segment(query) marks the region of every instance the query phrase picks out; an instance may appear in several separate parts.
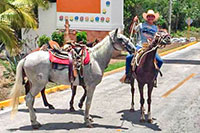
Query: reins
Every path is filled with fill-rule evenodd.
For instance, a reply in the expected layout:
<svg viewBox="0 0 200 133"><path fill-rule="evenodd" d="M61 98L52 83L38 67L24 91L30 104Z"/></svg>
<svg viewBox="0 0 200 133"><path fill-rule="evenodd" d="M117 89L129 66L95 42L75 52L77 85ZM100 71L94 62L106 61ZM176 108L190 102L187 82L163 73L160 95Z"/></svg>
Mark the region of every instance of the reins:
<svg viewBox="0 0 200 133"><path fill-rule="evenodd" d="M135 56L136 62L136 66L140 66L139 65L143 57L147 54L157 49L158 47L158 45L149 50L144 53L141 57L138 63L138 58L137 58L139 55L140 54L136 54L136 57Z"/></svg>
<svg viewBox="0 0 200 133"><path fill-rule="evenodd" d="M138 58L139 54L136 54L135 60L136 66L140 66L138 65L140 64L143 57L147 54L155 50L160 46L158 45L156 45L156 46L147 51L143 54L142 55L138 63ZM159 36L157 44L158 43L161 41L162 37L163 36ZM154 39L155 41L155 38ZM152 42L152 44L153 44L153 43ZM150 45L149 44L149 46L150 46Z"/></svg>

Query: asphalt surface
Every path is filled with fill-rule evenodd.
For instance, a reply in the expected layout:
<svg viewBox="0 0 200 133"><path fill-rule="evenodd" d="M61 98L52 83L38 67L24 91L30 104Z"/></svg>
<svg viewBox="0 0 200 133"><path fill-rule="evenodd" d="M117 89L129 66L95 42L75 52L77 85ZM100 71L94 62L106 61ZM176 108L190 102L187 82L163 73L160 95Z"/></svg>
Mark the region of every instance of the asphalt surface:
<svg viewBox="0 0 200 133"><path fill-rule="evenodd" d="M158 88L153 89L152 100L152 111L153 123L151 124L146 122L144 123L139 122L140 116L139 107L140 109L139 98L139 92L137 88L137 84L135 85L136 89L135 96L135 112L129 112L131 100L130 86L126 84L121 84L119 80L125 71L120 72L104 77L101 83L97 87L95 91L90 113L94 121L94 128L86 128L83 119L84 110L79 109L77 105L80 98L83 93L82 88L78 89L74 104L76 111L71 113L69 110L69 102L71 95L71 90L68 90L54 93L47 96L49 102L55 106L56 110L49 110L43 106L41 98L37 98L35 102L36 113L38 121L44 126L37 130L33 130L30 125L29 114L25 105L26 104L19 105L19 110L14 119L10 119L10 107L0 112L0 133L11 132L65 132L86 133L90 132L95 133L109 132L107 133L128 132L132 132L147 133L156 131L169 133L174 132L181 133L179 132L200 133L200 56L200 43L199 43L179 51L167 55L163 57L165 62L162 68L163 76L158 78ZM147 110L147 101L146 85L145 88L145 109Z"/></svg>

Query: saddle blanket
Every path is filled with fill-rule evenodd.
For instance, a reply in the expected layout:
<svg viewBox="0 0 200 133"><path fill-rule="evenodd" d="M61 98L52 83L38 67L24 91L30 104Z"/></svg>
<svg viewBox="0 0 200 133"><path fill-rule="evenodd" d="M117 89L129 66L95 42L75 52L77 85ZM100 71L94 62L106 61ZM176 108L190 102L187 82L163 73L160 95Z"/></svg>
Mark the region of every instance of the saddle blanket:
<svg viewBox="0 0 200 133"><path fill-rule="evenodd" d="M50 50L49 52L49 58L52 63L62 64L69 65L69 59L62 59L54 56L51 52ZM90 62L90 58L88 50L85 50L86 56L84 60L84 65L86 65Z"/></svg>

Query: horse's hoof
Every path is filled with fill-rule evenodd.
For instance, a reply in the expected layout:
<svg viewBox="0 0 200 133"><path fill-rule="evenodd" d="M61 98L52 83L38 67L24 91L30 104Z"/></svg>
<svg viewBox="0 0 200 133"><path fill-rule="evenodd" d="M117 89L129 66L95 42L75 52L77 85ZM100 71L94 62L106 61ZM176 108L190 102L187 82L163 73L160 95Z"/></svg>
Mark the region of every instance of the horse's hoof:
<svg viewBox="0 0 200 133"><path fill-rule="evenodd" d="M38 129L43 125L39 124L35 124L37 125L32 125L32 128L34 129Z"/></svg>
<svg viewBox="0 0 200 133"><path fill-rule="evenodd" d="M140 122L143 123L145 122L145 119L140 119Z"/></svg>
<svg viewBox="0 0 200 133"><path fill-rule="evenodd" d="M90 124L85 125L89 128L93 128L94 126L91 124Z"/></svg>
<svg viewBox="0 0 200 133"><path fill-rule="evenodd" d="M48 105L49 109L55 109L53 105L49 105L49 107Z"/></svg>
<svg viewBox="0 0 200 133"><path fill-rule="evenodd" d="M135 112L135 110L133 109L128 110L131 112Z"/></svg>
<svg viewBox="0 0 200 133"><path fill-rule="evenodd" d="M74 112L75 111L74 107L70 107L69 111L70 109L70 112Z"/></svg>
<svg viewBox="0 0 200 133"><path fill-rule="evenodd" d="M83 104L79 103L78 105L81 110L83 105Z"/></svg>
<svg viewBox="0 0 200 133"><path fill-rule="evenodd" d="M149 123L153 123L153 120L152 119L148 119L147 122Z"/></svg>

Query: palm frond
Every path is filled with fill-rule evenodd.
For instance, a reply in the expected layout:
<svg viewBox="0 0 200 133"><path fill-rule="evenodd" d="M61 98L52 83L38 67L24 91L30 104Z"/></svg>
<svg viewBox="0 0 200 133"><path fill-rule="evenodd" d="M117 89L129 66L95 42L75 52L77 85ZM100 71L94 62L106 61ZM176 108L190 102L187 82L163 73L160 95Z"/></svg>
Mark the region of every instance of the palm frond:
<svg viewBox="0 0 200 133"><path fill-rule="evenodd" d="M26 5L34 7L34 6L43 8L44 9L48 9L49 8L49 4L48 0L16 0L11 4L16 5L22 5L20 4L25 5Z"/></svg>
<svg viewBox="0 0 200 133"><path fill-rule="evenodd" d="M5 21L0 20L0 42L4 43L6 47L6 48L11 54L15 54L13 53L19 50L18 49L17 38L16 38L14 30L11 28L10 27L9 23Z"/></svg>
<svg viewBox="0 0 200 133"><path fill-rule="evenodd" d="M0 18L3 20L10 22L13 28L16 29L27 28L31 28L36 29L37 27L37 23L35 17L28 7L21 7L19 8L14 9L16 10L10 9L9 9L4 12L0 14Z"/></svg>

